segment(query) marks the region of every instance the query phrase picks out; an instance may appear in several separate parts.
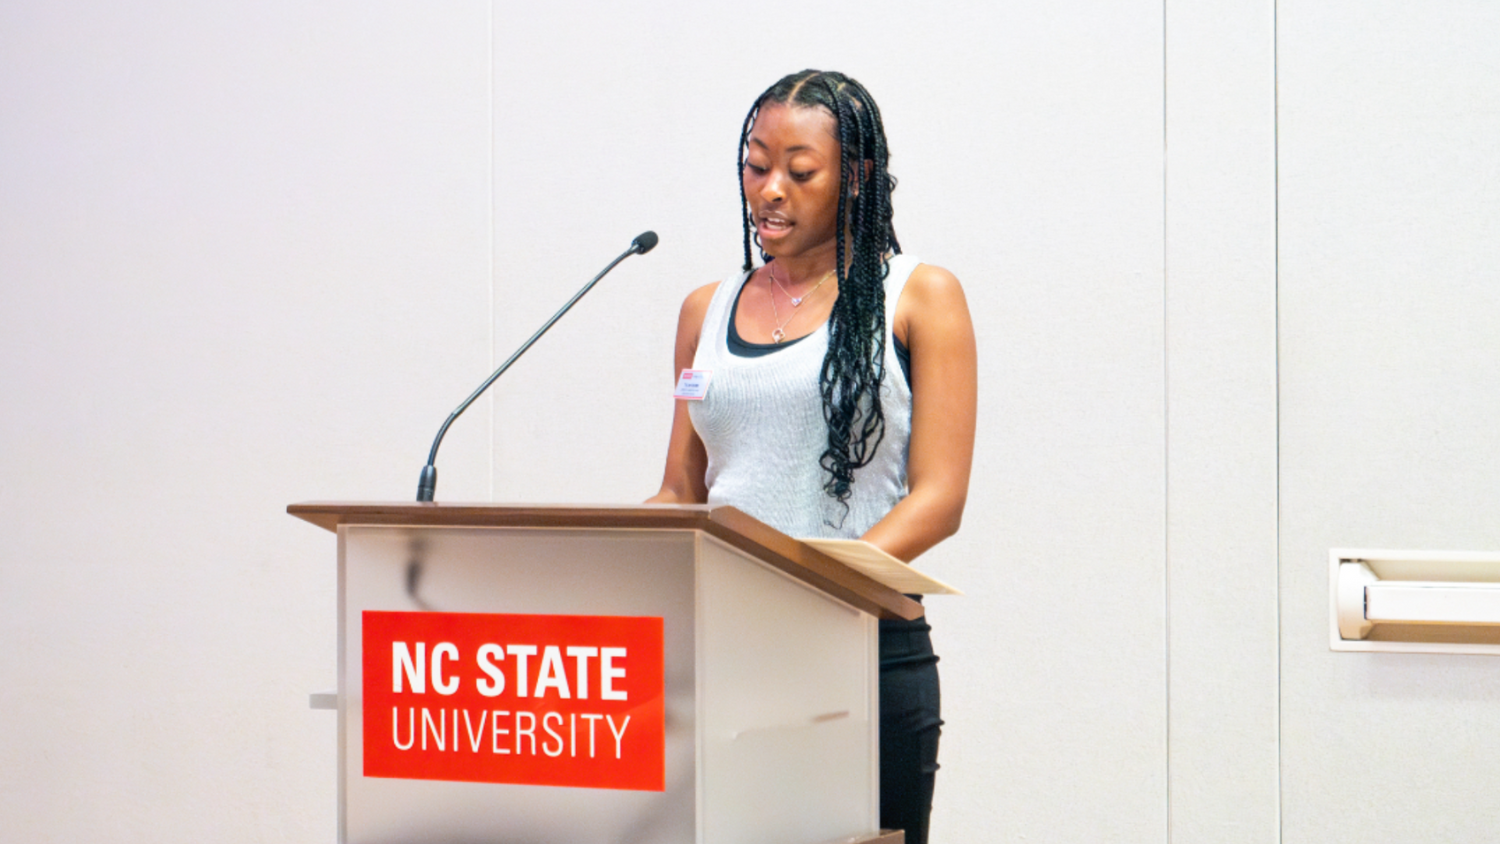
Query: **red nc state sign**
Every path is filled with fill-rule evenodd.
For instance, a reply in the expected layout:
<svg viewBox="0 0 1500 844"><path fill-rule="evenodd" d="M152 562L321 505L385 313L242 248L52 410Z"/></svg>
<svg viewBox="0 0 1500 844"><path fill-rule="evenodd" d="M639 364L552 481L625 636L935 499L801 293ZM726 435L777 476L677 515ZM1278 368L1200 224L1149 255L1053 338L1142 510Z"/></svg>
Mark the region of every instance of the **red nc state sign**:
<svg viewBox="0 0 1500 844"><path fill-rule="evenodd" d="M664 789L664 701L663 620L658 617L629 617L364 611L362 618L364 776L660 791Z"/></svg>

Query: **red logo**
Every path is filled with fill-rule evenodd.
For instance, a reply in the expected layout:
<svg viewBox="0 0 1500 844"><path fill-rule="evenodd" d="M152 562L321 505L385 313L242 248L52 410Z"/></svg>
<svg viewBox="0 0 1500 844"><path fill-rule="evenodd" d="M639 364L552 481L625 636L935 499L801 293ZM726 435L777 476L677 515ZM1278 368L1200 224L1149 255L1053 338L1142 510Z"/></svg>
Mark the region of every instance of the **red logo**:
<svg viewBox="0 0 1500 844"><path fill-rule="evenodd" d="M660 791L664 789L664 701L663 620L658 617L629 617L364 611L362 617L364 776Z"/></svg>

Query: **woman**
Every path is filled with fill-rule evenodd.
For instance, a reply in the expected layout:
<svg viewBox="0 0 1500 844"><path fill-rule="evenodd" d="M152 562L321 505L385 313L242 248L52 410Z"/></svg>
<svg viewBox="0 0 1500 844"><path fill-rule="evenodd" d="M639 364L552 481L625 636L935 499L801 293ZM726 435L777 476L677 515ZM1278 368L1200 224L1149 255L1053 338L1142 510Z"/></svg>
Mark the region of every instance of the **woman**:
<svg viewBox="0 0 1500 844"><path fill-rule="evenodd" d="M902 255L891 222L889 157L878 107L863 86L842 74L809 70L785 77L757 98L744 123L739 152L744 230L744 273L690 293L681 310L675 349L675 369L708 371L700 400L677 401L662 488L651 502L730 504L792 536L861 538L908 562L957 530L965 502L973 447L976 400L976 355L972 325L960 285L952 273ZM926 621L881 621L881 826L906 830L907 842L926 842L939 732L937 672ZM765 263L753 267L752 238Z"/></svg>

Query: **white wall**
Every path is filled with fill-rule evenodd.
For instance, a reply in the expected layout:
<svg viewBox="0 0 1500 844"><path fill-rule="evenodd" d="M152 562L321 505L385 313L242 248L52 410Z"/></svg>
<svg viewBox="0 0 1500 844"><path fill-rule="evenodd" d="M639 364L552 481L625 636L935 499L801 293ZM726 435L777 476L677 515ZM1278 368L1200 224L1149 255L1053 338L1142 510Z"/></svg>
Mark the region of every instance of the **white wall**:
<svg viewBox="0 0 1500 844"><path fill-rule="evenodd" d="M1500 69L1494 60L1500 8L1480 2L1326 4L1285 1L1279 17L1282 481L1281 526L1284 841L1290 844L1373 841L1440 842L1493 840L1499 824L1500 664L1487 657L1332 653L1327 648L1327 553L1333 547L1496 550L1500 545L1497 511L1500 471L1500 305L1496 138L1500 133Z"/></svg>
<svg viewBox="0 0 1500 844"><path fill-rule="evenodd" d="M948 717L933 834L969 838L997 828L1032 836L1156 838L1166 830L1162 455L1162 74L1160 6L1077 2L1038 9L973 5L773 3L686 11L678 4L564 4L496 15L497 336L502 349L518 342L615 248L648 226L663 236L657 251L622 268L555 330L497 395L495 484L499 500L633 500L655 489L670 410L670 345L678 304L689 290L733 270L741 260L733 155L738 128L752 98L782 73L808 66L840 68L866 83L881 101L898 177L896 227L906 248L966 280L982 351L981 432L966 530L923 562L965 586L968 599L933 602ZM580 364L580 348L606 352Z"/></svg>
<svg viewBox="0 0 1500 844"><path fill-rule="evenodd" d="M123 11L106 4L0 9L0 501L0 820L9 835L36 841L327 841L334 832L334 720L305 701L334 683L333 538L283 514L298 499L407 500L437 424L480 378L640 230L657 229L661 247L620 267L451 431L440 458L440 500L635 501L655 489L667 432L671 332L682 295L739 263L733 145L748 101L780 74L809 65L842 69L867 83L883 106L900 183L896 224L905 247L964 279L980 333L982 418L965 530L921 561L969 595L930 603L947 686L934 840L1271 842L1329 840L1351 820L1368 841L1441 811L1430 840L1472 839L1490 827L1493 680L1486 661L1329 655L1313 561L1333 543L1492 547L1494 403L1469 385L1494 384L1491 204L1494 81L1485 46L1500 27L1485 5L1446 3L1430 14L1394 4L1056 2L1051 4L903 3L357 4L210 6L156 2ZM1281 569L1277 573L1277 237L1281 248ZM1434 797L1411 786L1416 775L1469 778Z"/></svg>
<svg viewBox="0 0 1500 844"><path fill-rule="evenodd" d="M1276 404L1275 14L1271 2L1171 2L1166 5L1166 352L1168 711L1170 841L1181 843L1276 842L1279 834Z"/></svg>
<svg viewBox="0 0 1500 844"><path fill-rule="evenodd" d="M333 539L284 515L285 504L302 498L409 498L435 425L489 363L489 7L479 2L434 15L426 4L6 4L0 8L0 436L0 713L0 838L33 841L329 841L334 828L334 718L307 709L307 693L331 688L335 672ZM447 444L444 486L453 495L488 495L483 410Z"/></svg>

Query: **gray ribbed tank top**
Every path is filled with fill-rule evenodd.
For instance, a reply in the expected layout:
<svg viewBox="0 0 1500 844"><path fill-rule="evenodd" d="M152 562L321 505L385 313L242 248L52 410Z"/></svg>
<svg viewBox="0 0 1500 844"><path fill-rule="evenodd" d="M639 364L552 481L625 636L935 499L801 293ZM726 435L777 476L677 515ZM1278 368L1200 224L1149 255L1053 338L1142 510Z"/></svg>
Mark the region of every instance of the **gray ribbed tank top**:
<svg viewBox="0 0 1500 844"><path fill-rule="evenodd" d="M827 439L818 380L829 336L826 323L802 341L759 357L739 357L728 350L727 337L735 303L750 274L742 273L719 284L705 315L693 368L713 372L704 400L690 402L691 420L709 455L706 477L709 504L731 505L793 537L858 538L883 517L906 495L906 472L911 420L911 393L895 354L892 334L895 306L908 277L920 261L904 254L891 257L886 285L886 360L881 392L886 434L871 463L856 472L846 517L842 507L822 490L828 476L818 463Z"/></svg>

